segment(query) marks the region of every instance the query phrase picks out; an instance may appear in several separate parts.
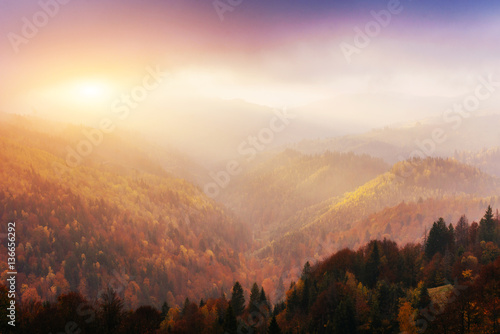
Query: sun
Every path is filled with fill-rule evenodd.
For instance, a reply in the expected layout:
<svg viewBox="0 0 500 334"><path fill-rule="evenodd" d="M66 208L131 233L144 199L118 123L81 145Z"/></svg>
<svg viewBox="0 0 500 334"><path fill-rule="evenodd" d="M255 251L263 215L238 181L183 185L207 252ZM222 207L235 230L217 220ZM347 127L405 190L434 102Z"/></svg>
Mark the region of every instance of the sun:
<svg viewBox="0 0 500 334"><path fill-rule="evenodd" d="M75 98L80 98L86 100L90 99L93 100L100 100L105 98L109 96L112 90L111 86L107 83L102 81L88 80L81 80L83 81L78 81L74 83L74 87L73 92Z"/></svg>

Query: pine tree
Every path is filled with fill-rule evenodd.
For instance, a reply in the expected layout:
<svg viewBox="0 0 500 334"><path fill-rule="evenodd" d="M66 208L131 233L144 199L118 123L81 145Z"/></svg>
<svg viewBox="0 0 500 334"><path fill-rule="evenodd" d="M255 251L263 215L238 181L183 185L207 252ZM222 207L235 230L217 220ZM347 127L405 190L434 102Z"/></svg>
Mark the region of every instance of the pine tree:
<svg viewBox="0 0 500 334"><path fill-rule="evenodd" d="M281 334L281 330L277 322L276 317L277 316L273 316L269 325L267 333L270 334Z"/></svg>
<svg viewBox="0 0 500 334"><path fill-rule="evenodd" d="M366 281L369 288L373 288L377 282L379 274L380 258L378 243L377 241L373 241L368 245L372 245L370 255L366 263L365 269Z"/></svg>
<svg viewBox="0 0 500 334"><path fill-rule="evenodd" d="M116 293L113 289L108 287L107 291L102 295L101 300L101 315L103 323L105 329L105 333L114 333L121 322L123 317L123 302Z"/></svg>
<svg viewBox="0 0 500 334"><path fill-rule="evenodd" d="M300 302L301 309L305 312L307 312L309 308L310 300L310 295L311 283L309 278L307 278L304 282L302 293L301 304Z"/></svg>
<svg viewBox="0 0 500 334"><path fill-rule="evenodd" d="M269 313L271 308L263 287L262 287L260 292L259 299L259 303L261 306L261 310L266 309L267 311L267 313ZM263 306L265 307L262 307Z"/></svg>
<svg viewBox="0 0 500 334"><path fill-rule="evenodd" d="M433 224L428 236L427 243L425 249L425 254L428 259L432 259L435 254L439 252L439 253L444 254L448 244L450 232L446 225L445 221L440 217L439 220Z"/></svg>
<svg viewBox="0 0 500 334"><path fill-rule="evenodd" d="M296 289L294 287L292 291L290 294L287 299L286 304L286 314L287 320L290 320L294 315L294 314L298 309L300 305L300 300Z"/></svg>
<svg viewBox="0 0 500 334"><path fill-rule="evenodd" d="M425 284L422 283L419 290L418 298L416 307L419 309L422 309L427 307L431 301L431 299L427 288Z"/></svg>
<svg viewBox="0 0 500 334"><path fill-rule="evenodd" d="M181 314L185 314L190 304L190 302L189 298L186 297L184 303L183 307L181 311Z"/></svg>
<svg viewBox="0 0 500 334"><path fill-rule="evenodd" d="M447 246L449 250L452 254L455 254L456 239L455 230L452 224L450 223L448 227L448 244Z"/></svg>
<svg viewBox="0 0 500 334"><path fill-rule="evenodd" d="M166 319L165 318L167 315L170 309L170 308L167 302L165 301L162 306L161 311L162 309L161 315L162 319Z"/></svg>
<svg viewBox="0 0 500 334"><path fill-rule="evenodd" d="M237 280L233 287L232 292L232 296L230 302L231 306L235 316L240 316L243 312L245 308L245 302L244 293L243 289L241 285Z"/></svg>
<svg viewBox="0 0 500 334"><path fill-rule="evenodd" d="M491 206L488 206L488 208L484 216L481 220L479 226L479 235L480 241L494 241L495 233L495 222L493 218L493 215Z"/></svg>
<svg viewBox="0 0 500 334"><path fill-rule="evenodd" d="M348 295L342 300L341 300L334 313L334 319L333 323L334 327L334 333L344 333L348 334L357 332L356 315L355 308L351 299Z"/></svg>
<svg viewBox="0 0 500 334"><path fill-rule="evenodd" d="M255 312L259 312L260 307L260 303L259 301L260 297L260 293L259 288L256 282L252 286L251 290L249 303L248 308L250 314L254 313Z"/></svg>
<svg viewBox="0 0 500 334"><path fill-rule="evenodd" d="M309 262L308 260L305 264L301 275L301 278L304 282L310 275L312 270Z"/></svg>
<svg viewBox="0 0 500 334"><path fill-rule="evenodd" d="M468 220L466 216L464 215L460 217L460 218L456 225L455 231L457 248L458 247L462 247L465 251L466 250L468 246L469 226Z"/></svg>
<svg viewBox="0 0 500 334"><path fill-rule="evenodd" d="M226 311L226 314L224 318L224 326L225 333L230 334L237 334L238 329L238 325L236 316L231 305L229 305Z"/></svg>

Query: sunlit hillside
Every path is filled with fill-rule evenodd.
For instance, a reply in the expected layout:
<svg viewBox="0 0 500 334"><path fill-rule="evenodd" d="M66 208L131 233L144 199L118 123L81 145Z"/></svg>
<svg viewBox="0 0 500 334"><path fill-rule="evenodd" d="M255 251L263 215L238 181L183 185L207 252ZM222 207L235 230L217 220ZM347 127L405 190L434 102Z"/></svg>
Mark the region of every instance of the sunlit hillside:
<svg viewBox="0 0 500 334"><path fill-rule="evenodd" d="M36 124L29 125L29 119L26 126L4 123L0 124L1 158L1 216L4 221L16 221L19 235L18 253L19 283L28 287L21 295L21 299L54 300L59 294L79 290L86 298L95 299L100 291L118 276L121 280L121 295L128 307L134 308L144 304L158 305L167 300L172 305L180 303L188 296L194 298L205 294L218 296L238 276L242 253L251 245L248 230L232 215L190 183L165 172L158 163L151 160L138 149L133 150L117 137L109 141L84 164L71 168L64 163L63 149L81 134L81 128L67 129L71 133L49 134L36 131ZM7 276L6 261L1 261L3 279ZM3 244L1 258L5 260L6 248Z"/></svg>

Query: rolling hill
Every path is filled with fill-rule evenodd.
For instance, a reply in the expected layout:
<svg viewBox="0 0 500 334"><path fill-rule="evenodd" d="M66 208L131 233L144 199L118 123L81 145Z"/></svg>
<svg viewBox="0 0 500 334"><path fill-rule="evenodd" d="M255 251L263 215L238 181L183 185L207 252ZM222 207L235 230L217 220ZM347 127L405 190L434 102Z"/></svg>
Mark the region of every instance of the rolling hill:
<svg viewBox="0 0 500 334"><path fill-rule="evenodd" d="M172 305L180 304L186 297L197 298L201 295L220 295L221 289L228 288L235 278L244 281L238 274L245 260L241 255L251 244L247 228L230 213L205 195L198 187L163 170L159 163L151 159L140 148L140 141L135 137L122 138L116 134L109 135L79 164L71 168L65 162L68 147L76 147L85 139L81 131L92 129L77 127L54 127L58 124L16 116L5 116L0 123L0 216L3 221L16 221L18 283L22 298L53 300L61 293L76 289L93 301L108 284L120 284L119 290L128 307L133 308L143 304L159 305L166 300ZM5 244L1 244L1 271L3 279L7 273Z"/></svg>
<svg viewBox="0 0 500 334"><path fill-rule="evenodd" d="M270 262L278 261L286 267L297 266L297 259L321 259L324 254L346 247L360 246L359 240L366 241L386 234L405 242L413 242L421 238L425 227L430 225L437 217L431 216L435 212L455 220L465 213L471 214L471 219L478 218L486 203L499 206L500 180L482 172L475 168L450 159L429 158L422 160L416 159L395 164L390 171L380 175L340 198L334 198L303 210L283 224L290 229L256 254ZM390 217L399 212L398 217L407 215L405 219L393 221L390 228L387 227ZM411 225L402 229L402 223L407 224ZM427 213L422 214L424 207Z"/></svg>
<svg viewBox="0 0 500 334"><path fill-rule="evenodd" d="M358 156L351 153L335 153L329 152L319 155L305 155L292 150L287 150L271 157L253 167L243 174L233 178L230 184L217 199L233 210L241 219L253 226L257 239L273 238L288 227L281 225L301 210L336 196L340 196L347 192L355 189L369 180L386 171L388 167L382 160L365 156Z"/></svg>

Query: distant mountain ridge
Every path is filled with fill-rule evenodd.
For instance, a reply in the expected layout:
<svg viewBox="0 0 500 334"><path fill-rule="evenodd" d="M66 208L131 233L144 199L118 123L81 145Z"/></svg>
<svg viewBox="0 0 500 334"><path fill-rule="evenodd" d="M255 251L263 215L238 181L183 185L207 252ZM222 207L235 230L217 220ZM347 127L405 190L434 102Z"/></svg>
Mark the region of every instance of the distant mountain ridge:
<svg viewBox="0 0 500 334"><path fill-rule="evenodd" d="M278 258L284 263L291 265L296 262L295 259L302 259L313 256L319 259L324 254L338 249L342 246L352 246L357 243L352 230L360 230L362 222L369 224L382 224L383 222L367 218L385 209L395 207L403 203L416 203L427 200L436 203L451 203L457 200L460 205L450 204L449 211L440 204L441 214L451 214L456 217L470 210L475 213L474 208L489 202L493 205L498 205L500 193L500 179L484 173L473 167L465 165L451 159L429 158L422 160L406 161L395 164L390 171L380 175L341 197L337 197L303 210L283 224L289 227L288 232L259 251L259 256L269 261L273 258ZM385 231L378 229L367 229L368 225L363 227L369 234L363 236L363 240L377 237ZM405 241L414 240L421 236L420 230L414 235L405 236ZM426 221L420 221L420 229L426 225ZM349 242L344 241L350 235L352 236Z"/></svg>

